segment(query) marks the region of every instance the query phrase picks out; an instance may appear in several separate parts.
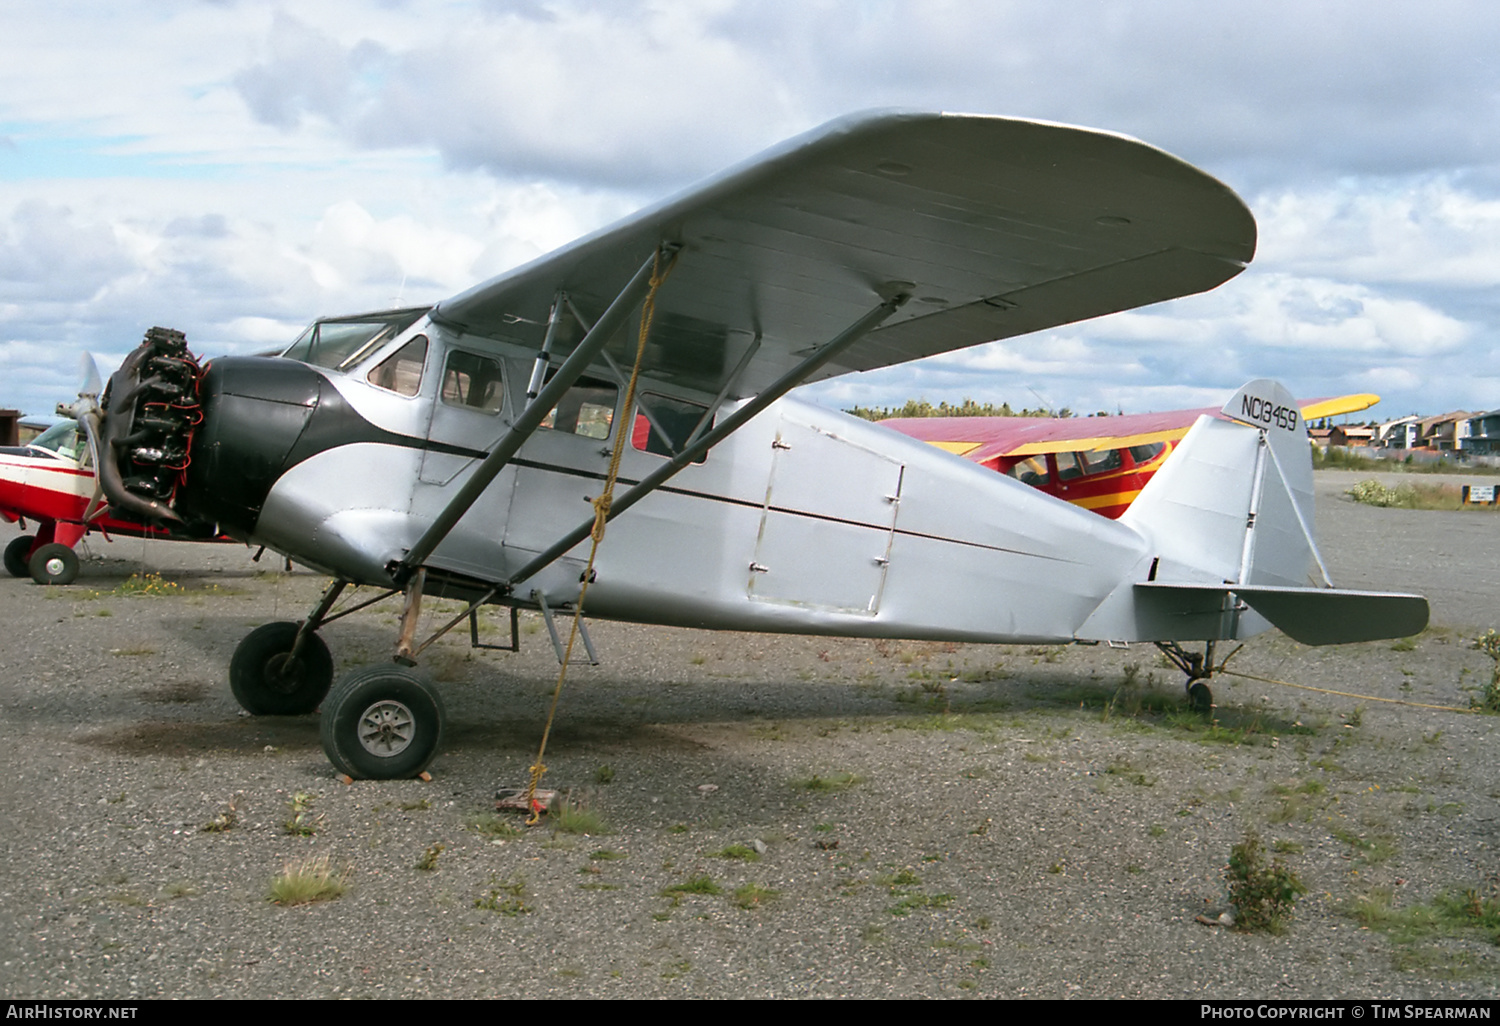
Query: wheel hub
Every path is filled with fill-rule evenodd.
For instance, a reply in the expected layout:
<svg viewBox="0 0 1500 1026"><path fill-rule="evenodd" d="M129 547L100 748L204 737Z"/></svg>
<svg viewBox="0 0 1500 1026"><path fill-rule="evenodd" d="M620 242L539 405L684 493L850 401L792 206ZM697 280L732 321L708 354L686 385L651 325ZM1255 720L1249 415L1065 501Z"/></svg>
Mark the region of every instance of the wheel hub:
<svg viewBox="0 0 1500 1026"><path fill-rule="evenodd" d="M61 558L54 557L44 561L44 568L49 577L60 577L64 571L66 565Z"/></svg>
<svg viewBox="0 0 1500 1026"><path fill-rule="evenodd" d="M375 756L384 758L394 756L405 750L413 741L415 734L415 716L405 704L394 700L383 700L368 707L359 717L358 732L359 742L366 751Z"/></svg>

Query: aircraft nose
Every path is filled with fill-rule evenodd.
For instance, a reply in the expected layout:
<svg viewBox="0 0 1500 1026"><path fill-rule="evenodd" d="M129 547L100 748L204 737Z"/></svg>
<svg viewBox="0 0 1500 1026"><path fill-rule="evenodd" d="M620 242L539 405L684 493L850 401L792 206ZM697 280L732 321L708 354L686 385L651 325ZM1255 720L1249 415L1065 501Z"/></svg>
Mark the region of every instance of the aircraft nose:
<svg viewBox="0 0 1500 1026"><path fill-rule="evenodd" d="M260 357L228 357L212 361L198 389L203 416L193 439L192 458L178 502L200 517L216 521L230 534L251 534L272 486L287 468L293 449L304 433L320 401L324 379L313 369L297 361Z"/></svg>

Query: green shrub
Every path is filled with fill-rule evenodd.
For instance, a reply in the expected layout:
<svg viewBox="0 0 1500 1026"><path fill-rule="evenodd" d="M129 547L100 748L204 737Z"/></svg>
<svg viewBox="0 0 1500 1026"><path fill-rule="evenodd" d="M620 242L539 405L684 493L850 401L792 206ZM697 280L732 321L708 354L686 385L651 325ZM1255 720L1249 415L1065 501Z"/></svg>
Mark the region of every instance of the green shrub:
<svg viewBox="0 0 1500 1026"><path fill-rule="evenodd" d="M1264 931L1280 934L1292 916L1295 902L1308 889L1279 857L1267 865L1260 838L1252 832L1247 834L1242 842L1233 846L1225 875L1228 883L1230 901L1234 911L1236 928L1245 931Z"/></svg>

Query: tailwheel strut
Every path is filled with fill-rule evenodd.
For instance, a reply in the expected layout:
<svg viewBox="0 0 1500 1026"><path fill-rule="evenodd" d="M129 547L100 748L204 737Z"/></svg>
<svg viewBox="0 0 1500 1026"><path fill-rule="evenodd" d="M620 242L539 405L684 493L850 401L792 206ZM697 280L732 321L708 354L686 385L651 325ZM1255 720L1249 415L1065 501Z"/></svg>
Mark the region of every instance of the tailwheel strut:
<svg viewBox="0 0 1500 1026"><path fill-rule="evenodd" d="M1214 661L1215 641L1205 641L1203 653L1189 652L1176 642L1155 642L1156 647L1188 677L1185 683L1189 705L1194 711L1206 713L1213 709L1213 696L1208 682L1214 674L1224 670L1228 662L1244 645L1238 646L1216 665Z"/></svg>

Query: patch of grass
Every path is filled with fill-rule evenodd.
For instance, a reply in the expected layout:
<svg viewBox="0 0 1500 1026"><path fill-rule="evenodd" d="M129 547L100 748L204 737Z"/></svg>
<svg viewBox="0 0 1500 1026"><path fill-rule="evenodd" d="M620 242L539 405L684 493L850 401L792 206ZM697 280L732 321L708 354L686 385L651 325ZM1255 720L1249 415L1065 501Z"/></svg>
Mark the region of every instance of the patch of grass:
<svg viewBox="0 0 1500 1026"><path fill-rule="evenodd" d="M779 891L763 887L754 883L747 883L733 891L731 901L734 905L743 909L752 909L764 903L774 900L779 897Z"/></svg>
<svg viewBox="0 0 1500 1026"><path fill-rule="evenodd" d="M1378 865L1387 861L1395 854L1396 848L1394 841L1391 837L1382 835L1369 836L1344 828L1335 828L1330 831L1332 836L1349 846L1364 865Z"/></svg>
<svg viewBox="0 0 1500 1026"><path fill-rule="evenodd" d="M565 801L549 813L548 821L556 832L568 834L591 835L605 835L613 833L613 829L601 814L589 808L581 802Z"/></svg>
<svg viewBox="0 0 1500 1026"><path fill-rule="evenodd" d="M1389 934L1398 945L1409 945L1434 938L1481 935L1492 944L1500 945L1500 901L1492 885L1487 893L1477 889L1451 889L1442 893L1430 903L1418 903L1403 909L1393 908L1391 888L1377 888L1355 898L1345 910L1363 926Z"/></svg>
<svg viewBox="0 0 1500 1026"><path fill-rule="evenodd" d="M939 909L948 907L954 901L954 895L946 893L932 895L923 893L909 893L901 897L897 903L887 909L888 914L899 917L908 915L915 910L933 908Z"/></svg>
<svg viewBox="0 0 1500 1026"><path fill-rule="evenodd" d="M147 573L145 574L134 574L115 588L113 594L123 596L171 596L184 594L182 587L175 582L165 579L158 573Z"/></svg>
<svg viewBox="0 0 1500 1026"><path fill-rule="evenodd" d="M850 772L840 772L824 776L818 775L794 780L793 785L796 789L824 793L838 791L862 782L861 778Z"/></svg>
<svg viewBox="0 0 1500 1026"><path fill-rule="evenodd" d="M627 854L611 849L599 849L589 854L590 861L605 861L622 860L628 858Z"/></svg>
<svg viewBox="0 0 1500 1026"><path fill-rule="evenodd" d="M175 880L165 885L162 890L162 894L169 899L174 899L198 896L202 892L200 888L187 880Z"/></svg>
<svg viewBox="0 0 1500 1026"><path fill-rule="evenodd" d="M603 785L608 784L613 781L615 774L615 770L610 766L606 764L598 767L594 772L594 780L596 784Z"/></svg>
<svg viewBox="0 0 1500 1026"><path fill-rule="evenodd" d="M1458 485L1404 482L1393 487L1385 485L1377 479L1372 478L1357 483L1344 493L1356 502L1378 507L1423 510L1457 510L1463 508L1461 489Z"/></svg>
<svg viewBox="0 0 1500 1026"><path fill-rule="evenodd" d="M465 827L484 836L500 840L518 839L524 835L524 831L510 818L491 812L481 812L468 815L465 819Z"/></svg>
<svg viewBox="0 0 1500 1026"><path fill-rule="evenodd" d="M339 898L346 892L350 871L347 867L334 868L330 856L322 855L287 864L281 873L272 879L269 890L269 900L284 907Z"/></svg>
<svg viewBox="0 0 1500 1026"><path fill-rule="evenodd" d="M1109 764L1106 769L1106 774L1120 777L1137 786L1147 787L1154 786L1158 779L1138 770L1126 760L1118 760Z"/></svg>
<svg viewBox="0 0 1500 1026"><path fill-rule="evenodd" d="M398 806L401 811L425 811L431 809L431 803L430 799L422 799L418 801L404 802Z"/></svg>
<svg viewBox="0 0 1500 1026"><path fill-rule="evenodd" d="M499 913L508 917L514 917L532 912L531 907L526 905L523 900L525 885L524 877L516 877L506 882L494 884L486 894L475 900L473 907Z"/></svg>
<svg viewBox="0 0 1500 1026"><path fill-rule="evenodd" d="M703 874L664 888L659 894L664 897L679 898L685 894L708 895L716 895L721 893L722 889L710 876Z"/></svg>
<svg viewBox="0 0 1500 1026"><path fill-rule="evenodd" d="M420 871L435 871L437 867L438 857L446 849L446 845L442 843L435 843L426 849L424 853L415 866Z"/></svg>
<svg viewBox="0 0 1500 1026"><path fill-rule="evenodd" d="M1308 890L1295 873L1277 857L1268 866L1259 837L1252 832L1246 834L1244 840L1233 847L1225 875L1234 912L1236 929L1249 932L1260 931L1281 934L1292 916L1296 900Z"/></svg>
<svg viewBox="0 0 1500 1026"><path fill-rule="evenodd" d="M760 854L751 846L740 844L733 844L713 854L716 857L746 861L756 861L760 860Z"/></svg>

